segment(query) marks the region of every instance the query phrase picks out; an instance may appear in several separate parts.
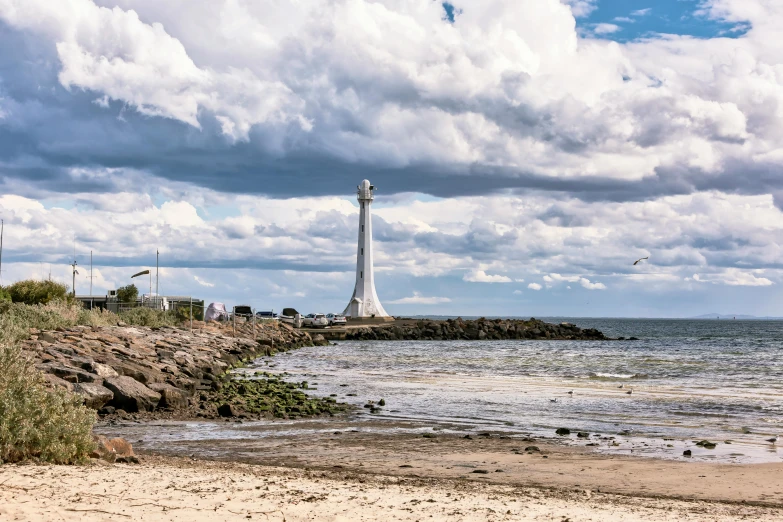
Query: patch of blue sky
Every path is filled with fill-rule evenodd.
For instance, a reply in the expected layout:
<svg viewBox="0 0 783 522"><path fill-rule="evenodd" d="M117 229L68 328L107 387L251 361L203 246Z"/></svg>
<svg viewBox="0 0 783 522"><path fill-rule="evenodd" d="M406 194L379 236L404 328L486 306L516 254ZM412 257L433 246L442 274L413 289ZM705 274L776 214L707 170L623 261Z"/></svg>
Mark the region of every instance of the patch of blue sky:
<svg viewBox="0 0 783 522"><path fill-rule="evenodd" d="M77 204L75 200L68 198L45 198L38 201L48 210L54 208L58 208L62 209L71 210L77 207Z"/></svg>
<svg viewBox="0 0 783 522"><path fill-rule="evenodd" d="M224 219L230 217L242 216L242 211L238 206L230 205L214 205L204 208L197 208L197 213L199 217L206 221L212 221ZM156 206L160 207L163 202L155 201Z"/></svg>
<svg viewBox="0 0 783 522"><path fill-rule="evenodd" d="M700 0L598 0L595 4L595 8L588 16L577 18L577 27L582 35L597 38L609 39L620 42L625 42L640 39L654 37L661 34L680 35L702 38L727 37L734 38L744 35L750 28L749 24L710 19L701 12L704 2Z"/></svg>

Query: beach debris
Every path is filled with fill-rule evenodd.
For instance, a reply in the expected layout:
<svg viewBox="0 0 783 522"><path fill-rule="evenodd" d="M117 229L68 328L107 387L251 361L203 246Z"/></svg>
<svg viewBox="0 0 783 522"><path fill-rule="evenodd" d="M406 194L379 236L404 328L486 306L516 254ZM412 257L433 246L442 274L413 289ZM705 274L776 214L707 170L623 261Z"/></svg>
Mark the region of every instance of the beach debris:
<svg viewBox="0 0 783 522"><path fill-rule="evenodd" d="M702 447L706 449L713 449L715 448L717 444L706 440L704 440L696 442L696 446L698 446Z"/></svg>
<svg viewBox="0 0 783 522"><path fill-rule="evenodd" d="M421 437L431 439L438 437L435 434L431 433L425 433L421 435L423 436Z"/></svg>
<svg viewBox="0 0 783 522"><path fill-rule="evenodd" d="M551 404L552 403L556 403L559 402L557 398L552 398L554 399L550 399Z"/></svg>
<svg viewBox="0 0 783 522"><path fill-rule="evenodd" d="M527 452L533 453L534 452L539 452L540 454L540 450L539 447L535 446L528 446L523 449Z"/></svg>
<svg viewBox="0 0 783 522"><path fill-rule="evenodd" d="M123 463L139 463L139 459L135 455L131 443L122 438L114 438L110 439L102 435L93 435L93 441L95 445L95 449L90 453L90 457L96 459L112 463L116 462Z"/></svg>
<svg viewBox="0 0 783 522"><path fill-rule="evenodd" d="M578 438L587 438L591 435L589 433L583 432L578 432L577 435Z"/></svg>
<svg viewBox="0 0 783 522"><path fill-rule="evenodd" d="M378 403L379 406L384 406L386 405L385 398L384 400L383 398L379 400Z"/></svg>
<svg viewBox="0 0 783 522"><path fill-rule="evenodd" d="M474 469L476 470L472 470L471 473L478 474L488 474L489 472L488 470L480 469Z"/></svg>
<svg viewBox="0 0 783 522"><path fill-rule="evenodd" d="M561 436L570 435L570 429L566 428L558 428L555 432L556 434Z"/></svg>
<svg viewBox="0 0 783 522"><path fill-rule="evenodd" d="M472 436L468 434L463 437L464 439L473 440L473 437Z"/></svg>
<svg viewBox="0 0 783 522"><path fill-rule="evenodd" d="M683 452L683 456L689 457L692 456L692 451L690 450L686 450Z"/></svg>
<svg viewBox="0 0 783 522"><path fill-rule="evenodd" d="M400 465L399 468L413 468L413 466L408 464L402 464L404 465Z"/></svg>
<svg viewBox="0 0 783 522"><path fill-rule="evenodd" d="M570 396L573 396L574 395L574 391L572 390L571 390L566 393Z"/></svg>

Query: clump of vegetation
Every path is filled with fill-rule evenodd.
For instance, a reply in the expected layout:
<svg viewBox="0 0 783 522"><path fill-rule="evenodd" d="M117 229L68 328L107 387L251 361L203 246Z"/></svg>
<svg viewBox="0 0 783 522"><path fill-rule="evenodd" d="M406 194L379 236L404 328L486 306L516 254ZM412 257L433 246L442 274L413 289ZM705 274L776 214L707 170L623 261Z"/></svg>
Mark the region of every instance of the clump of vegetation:
<svg viewBox="0 0 783 522"><path fill-rule="evenodd" d="M3 292L10 296L12 302L17 303L22 303L30 305L47 304L54 301L60 300L65 301L68 296L68 286L54 281L23 280L12 284L4 288Z"/></svg>
<svg viewBox="0 0 783 522"><path fill-rule="evenodd" d="M163 311L145 307L137 307L120 313L119 318L123 321L131 325L151 327L176 326L180 324L181 320L177 318L176 313L168 311Z"/></svg>
<svg viewBox="0 0 783 522"><path fill-rule="evenodd" d="M206 397L207 401L213 403L217 407L223 404L233 404L241 411L253 415L272 416L280 418L295 418L325 414L330 415L347 410L350 406L346 404L337 403L335 399L330 397L321 398L309 396L300 390L308 387L307 382L297 383L290 383L266 372L256 372L254 379L232 380L225 383L218 390L214 391Z"/></svg>
<svg viewBox="0 0 783 522"><path fill-rule="evenodd" d="M137 287L133 283L128 285L117 289L117 298L119 302L124 303L135 303L138 297L138 291Z"/></svg>
<svg viewBox="0 0 783 522"><path fill-rule="evenodd" d="M96 419L96 412L82 405L82 399L63 390L54 390L46 387L44 378L20 352L17 346L2 344L0 348L0 463L22 461L31 459L58 464L71 464L86 460L93 447L91 431Z"/></svg>
<svg viewBox="0 0 783 522"><path fill-rule="evenodd" d="M117 324L118 316L109 312L97 310L90 311L85 309L78 303L62 301L55 301L44 305L38 305L32 306L20 303L0 302L0 343L11 344L29 337L30 329L51 330L79 325L102 326Z"/></svg>
<svg viewBox="0 0 783 522"><path fill-rule="evenodd" d="M12 302L12 299L10 294L5 288L1 287L0 288L0 303L5 302Z"/></svg>

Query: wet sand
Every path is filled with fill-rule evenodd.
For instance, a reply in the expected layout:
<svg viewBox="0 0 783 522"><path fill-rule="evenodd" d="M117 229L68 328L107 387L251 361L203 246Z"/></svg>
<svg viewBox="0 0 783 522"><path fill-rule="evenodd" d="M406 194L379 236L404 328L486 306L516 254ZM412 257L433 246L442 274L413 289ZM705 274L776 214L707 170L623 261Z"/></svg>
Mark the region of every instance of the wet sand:
<svg viewBox="0 0 783 522"><path fill-rule="evenodd" d="M780 520L783 512L773 507L741 504L613 495L583 487L557 489L498 483L487 484L480 480L441 478L423 478L360 473L343 469L324 471L190 460L185 458L146 456L141 465L97 465L88 467L36 466L0 466L0 520L76 520L83 521L126 520L186 521L237 520L293 521L308 520L340 521L437 520L484 521L490 520L545 521L688 521ZM473 460L487 453L461 453L463 459Z"/></svg>
<svg viewBox="0 0 783 522"><path fill-rule="evenodd" d="M123 434L133 442L137 451L162 454L320 471L340 471L358 474L430 479L570 491L577 490L641 497L754 504L783 507L783 463L755 464L721 463L689 459L669 460L601 452L599 448L576 445L575 435L567 445L559 437L545 438L509 437L498 433L474 434L469 437L397 424L394 428L382 421L357 424L346 418L323 421L303 421L280 426L277 432L258 431L269 426L213 423L204 426L218 431L202 432L198 439L177 440L178 429L191 434L200 427L191 424L123 425L102 428L107 435ZM169 438L154 440L155 433L166 433ZM233 438L214 438L220 434L229 435ZM535 445L539 450L526 450Z"/></svg>

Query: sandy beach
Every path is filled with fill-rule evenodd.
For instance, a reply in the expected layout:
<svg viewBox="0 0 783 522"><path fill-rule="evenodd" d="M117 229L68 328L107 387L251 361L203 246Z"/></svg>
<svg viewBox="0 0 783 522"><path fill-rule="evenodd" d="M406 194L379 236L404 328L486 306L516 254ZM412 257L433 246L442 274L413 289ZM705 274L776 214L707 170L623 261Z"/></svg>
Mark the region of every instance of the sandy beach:
<svg viewBox="0 0 783 522"><path fill-rule="evenodd" d="M730 502L681 500L608 494L585 488L538 488L512 484L486 484L476 480L442 479L357 473L343 470L329 471L293 469L236 463L220 463L168 457L146 456L141 465L45 466L26 465L0 467L0 520L152 520L169 521L244 520L253 519L275 521L323 520L327 521L444 520L478 521L497 520L544 521L688 521L781 520L783 513L779 508Z"/></svg>
<svg viewBox="0 0 783 522"><path fill-rule="evenodd" d="M88 466L0 466L0 520L285 520L413 520L658 521L686 521L783 520L783 464L731 464L653 459L624 455L609 455L548 440L525 441L493 435L467 438L439 434L433 438L410 434L385 435L366 431L338 431L327 434L284 434L271 438L173 443L165 450L152 452L137 444L141 465L94 463ZM159 431L174 429L175 424L149 426L140 422L135 429L151 428ZM338 429L343 421L336 419L329 424ZM134 434L129 425L117 428ZM524 451L533 444L539 451Z"/></svg>

